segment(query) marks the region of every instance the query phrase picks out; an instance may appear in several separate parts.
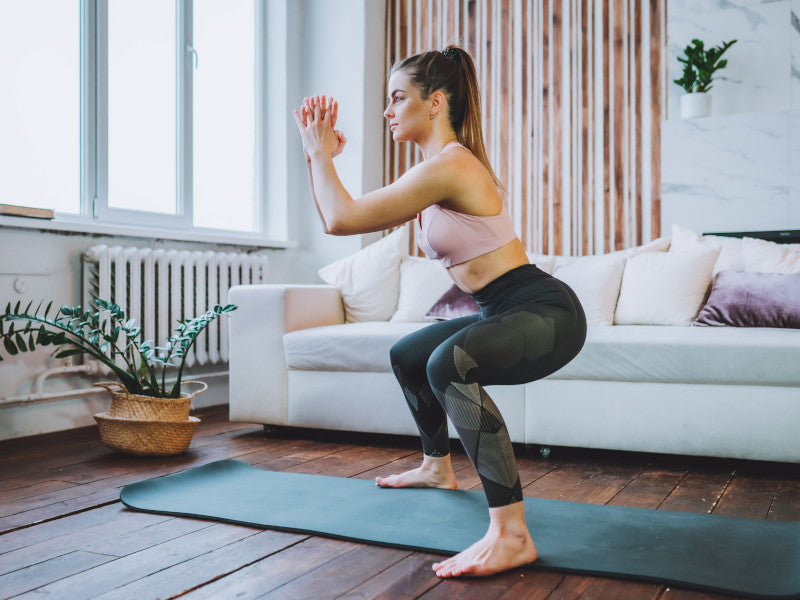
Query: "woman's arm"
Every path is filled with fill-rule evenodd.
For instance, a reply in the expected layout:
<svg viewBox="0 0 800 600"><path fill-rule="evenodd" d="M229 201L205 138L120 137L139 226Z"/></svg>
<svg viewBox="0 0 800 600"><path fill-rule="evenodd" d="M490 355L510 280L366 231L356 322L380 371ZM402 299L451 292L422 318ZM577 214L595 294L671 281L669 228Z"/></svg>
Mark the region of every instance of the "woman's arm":
<svg viewBox="0 0 800 600"><path fill-rule="evenodd" d="M307 156L306 162L307 164L308 178L312 197L316 210L321 221L323 226L323 229L326 234L330 234L331 232L320 209L316 196L314 189L313 175L310 157Z"/></svg>
<svg viewBox="0 0 800 600"><path fill-rule="evenodd" d="M452 197L457 174L450 166L450 161L434 159L418 164L390 185L355 199L344 188L332 162L332 156L338 145L338 139L331 125L331 111L323 110L318 101L304 121L296 110L294 115L310 160L312 186L317 207L329 233L336 235L347 235L381 230L404 223L415 217L418 212L433 204Z"/></svg>
<svg viewBox="0 0 800 600"><path fill-rule="evenodd" d="M304 146L304 154L307 166L308 176L310 189L315 208L322 223L325 233L331 233L320 209L314 188L313 176L310 157ZM338 102L331 100L327 109L331 111L331 125L337 135L339 144L335 152L333 153L332 158L341 153L347 141L343 133L339 130L335 130L335 126L338 115ZM301 121L305 127L307 124L307 117L311 110L311 106L315 99L304 98L300 113ZM324 96L321 102L325 103Z"/></svg>

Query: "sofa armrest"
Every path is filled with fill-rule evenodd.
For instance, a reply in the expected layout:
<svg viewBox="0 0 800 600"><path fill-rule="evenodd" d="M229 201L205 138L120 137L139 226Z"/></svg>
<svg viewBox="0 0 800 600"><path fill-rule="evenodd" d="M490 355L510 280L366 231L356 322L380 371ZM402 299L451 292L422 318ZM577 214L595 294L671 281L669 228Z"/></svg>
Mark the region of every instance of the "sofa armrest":
<svg viewBox="0 0 800 600"><path fill-rule="evenodd" d="M242 285L231 287L227 302L237 305L238 309L230 313L229 330L229 417L231 421L284 425L288 423L288 388L283 339L284 333L305 328L344 323L344 312L340 294L335 287L326 285Z"/></svg>

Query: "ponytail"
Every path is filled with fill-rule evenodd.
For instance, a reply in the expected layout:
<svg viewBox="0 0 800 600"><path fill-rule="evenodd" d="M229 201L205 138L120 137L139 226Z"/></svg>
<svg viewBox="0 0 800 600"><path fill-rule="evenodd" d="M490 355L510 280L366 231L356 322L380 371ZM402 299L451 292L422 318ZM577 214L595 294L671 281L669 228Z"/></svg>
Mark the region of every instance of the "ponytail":
<svg viewBox="0 0 800 600"><path fill-rule="evenodd" d="M458 46L451 45L441 51L428 51L407 58L398 63L392 68L392 72L402 71L407 73L420 92L421 97L425 101L434 91L441 91L448 97L449 120L459 142L470 150L490 173L498 187L502 189L502 184L496 175L486 153L482 132L480 96L475 66L470 54Z"/></svg>

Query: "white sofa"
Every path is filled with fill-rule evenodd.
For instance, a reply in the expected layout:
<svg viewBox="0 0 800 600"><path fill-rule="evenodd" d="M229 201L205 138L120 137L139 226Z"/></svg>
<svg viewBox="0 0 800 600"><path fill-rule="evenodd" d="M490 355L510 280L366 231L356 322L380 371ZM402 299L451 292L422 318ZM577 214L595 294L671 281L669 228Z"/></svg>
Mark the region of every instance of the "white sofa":
<svg viewBox="0 0 800 600"><path fill-rule="evenodd" d="M565 259L554 273L570 283L587 306L590 324L585 347L570 364L543 380L515 386L494 386L487 388L504 415L512 441L545 446L568 446L796 462L800 461L800 330L771 327L704 327L683 325L618 324L627 320L646 321L637 302L665 296L652 282L636 290L636 266L655 260L671 261L677 257L674 237L669 253L661 247L644 261L636 251L581 259ZM353 288L340 280L334 285L258 285L234 287L228 300L239 306L230 319L230 420L276 425L414 435L418 433L389 365L389 349L398 338L427 324L394 319L345 322L356 307ZM605 276L606 296L613 297L611 322L603 325L602 307L610 304L591 279L604 271L601 262L618 264L619 278ZM409 279L398 266L397 285L384 284L394 295L394 316L403 310L399 300L408 295ZM725 268L731 254L717 250L709 265ZM651 275L663 280L671 272L664 261ZM686 236L699 246L710 246L706 238ZM531 257L541 264L560 261L551 257ZM417 264L421 259L399 258L400 265ZM429 282L417 294L434 293ZM712 276L710 267L705 274L707 288ZM694 313L702 306L704 288L698 301ZM582 262L590 278L580 276Z"/></svg>

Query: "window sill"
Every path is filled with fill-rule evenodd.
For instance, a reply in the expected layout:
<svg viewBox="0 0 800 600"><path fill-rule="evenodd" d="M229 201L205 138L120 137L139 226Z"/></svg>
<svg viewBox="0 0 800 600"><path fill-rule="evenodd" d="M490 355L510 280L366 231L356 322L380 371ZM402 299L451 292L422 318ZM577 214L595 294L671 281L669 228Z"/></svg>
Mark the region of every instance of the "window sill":
<svg viewBox="0 0 800 600"><path fill-rule="evenodd" d="M298 244L292 241L268 240L254 233L199 229L193 230L175 230L117 224L97 223L57 216L52 220L25 217L7 216L0 216L0 228L10 228L31 229L43 231L82 233L92 235L124 236L164 240L184 241L243 246L255 248L294 248Z"/></svg>

